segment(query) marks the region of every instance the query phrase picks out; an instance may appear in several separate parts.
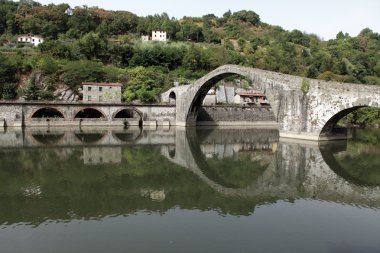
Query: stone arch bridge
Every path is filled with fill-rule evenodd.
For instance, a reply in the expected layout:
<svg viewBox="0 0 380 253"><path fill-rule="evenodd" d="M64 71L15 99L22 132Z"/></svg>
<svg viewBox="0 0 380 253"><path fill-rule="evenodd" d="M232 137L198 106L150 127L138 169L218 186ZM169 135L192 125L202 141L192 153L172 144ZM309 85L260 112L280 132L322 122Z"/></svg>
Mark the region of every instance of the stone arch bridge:
<svg viewBox="0 0 380 253"><path fill-rule="evenodd" d="M348 84L310 79L251 68L233 65L224 65L204 76L191 85L173 88L168 95L168 104L158 105L132 105L121 103L110 104L106 103L81 103L75 102L71 103L49 102L1 102L0 119L4 126L57 126L81 125L102 126L107 125L111 126L126 125L164 125L195 126L199 108L209 89L225 77L237 74L246 77L251 80L257 90L261 90L267 97L271 105L280 133L280 137L314 140L319 140L339 138L346 138L345 134L340 136L335 126L340 119L349 113L361 107L380 107L380 87L360 84Z"/></svg>
<svg viewBox="0 0 380 253"><path fill-rule="evenodd" d="M209 89L219 81L229 76L237 74L246 77L252 81L256 89L262 91L267 97L272 107L273 112L279 127L280 136L287 138L296 138L314 140L332 139L345 137L345 135L339 135L334 127L339 120L350 112L362 107L375 107L380 108L380 87L360 84L350 84L310 79L252 68L233 65L224 65L211 72L198 80L193 84L185 88L179 87L176 94L170 93L172 98L176 98L176 124L184 126L192 126L196 125L198 110Z"/></svg>
<svg viewBox="0 0 380 253"><path fill-rule="evenodd" d="M3 119L4 126L14 126L18 127L25 126L109 126L140 125L146 125L151 126L175 124L175 107L168 105L130 105L123 103L104 103L52 102L2 102L0 112L0 119Z"/></svg>

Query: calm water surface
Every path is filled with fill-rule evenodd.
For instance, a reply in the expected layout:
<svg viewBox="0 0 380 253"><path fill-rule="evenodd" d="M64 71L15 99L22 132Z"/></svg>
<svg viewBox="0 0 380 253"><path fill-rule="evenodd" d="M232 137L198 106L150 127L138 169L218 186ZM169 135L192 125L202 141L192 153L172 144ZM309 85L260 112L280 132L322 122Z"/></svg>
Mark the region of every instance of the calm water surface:
<svg viewBox="0 0 380 253"><path fill-rule="evenodd" d="M380 130L356 130L352 132L353 140L321 144L310 142L302 143L286 140L279 140L277 130L245 129L234 130L228 129L173 129L168 130L144 131L138 129L122 130L79 130L75 131L55 130L22 131L8 130L0 135L0 252L39 252L263 252L380 252Z"/></svg>

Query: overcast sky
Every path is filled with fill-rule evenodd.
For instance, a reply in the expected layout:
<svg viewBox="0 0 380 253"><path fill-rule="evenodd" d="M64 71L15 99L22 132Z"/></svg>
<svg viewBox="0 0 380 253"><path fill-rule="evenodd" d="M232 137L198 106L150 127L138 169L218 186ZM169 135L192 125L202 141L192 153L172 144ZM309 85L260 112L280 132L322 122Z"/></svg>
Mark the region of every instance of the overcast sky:
<svg viewBox="0 0 380 253"><path fill-rule="evenodd" d="M130 11L140 16L166 12L169 16L179 18L186 16L202 16L206 14L213 14L220 16L230 9L232 12L244 9L254 11L260 15L262 21L273 25L279 25L288 30L296 29L310 33L316 34L325 40L334 38L339 31L347 32L352 36L356 36L361 30L367 27L378 33L380 32L380 0L132 0L122 0L118 1L112 0L36 0L42 4L55 3L68 3L72 7L85 5L90 6L96 6L110 10L125 10Z"/></svg>

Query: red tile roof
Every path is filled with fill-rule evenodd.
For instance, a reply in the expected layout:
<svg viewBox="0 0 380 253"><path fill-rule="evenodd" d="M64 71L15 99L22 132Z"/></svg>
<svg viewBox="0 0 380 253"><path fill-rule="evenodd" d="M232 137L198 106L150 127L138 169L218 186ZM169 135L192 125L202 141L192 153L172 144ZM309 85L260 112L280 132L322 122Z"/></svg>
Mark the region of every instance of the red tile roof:
<svg viewBox="0 0 380 253"><path fill-rule="evenodd" d="M121 83L111 83L105 82L99 83L101 82L97 83L99 82L83 82L82 85L98 86L110 86L121 87L124 85Z"/></svg>
<svg viewBox="0 0 380 253"><path fill-rule="evenodd" d="M256 92L240 92L242 93L238 93L238 95L243 96L265 96L265 94Z"/></svg>

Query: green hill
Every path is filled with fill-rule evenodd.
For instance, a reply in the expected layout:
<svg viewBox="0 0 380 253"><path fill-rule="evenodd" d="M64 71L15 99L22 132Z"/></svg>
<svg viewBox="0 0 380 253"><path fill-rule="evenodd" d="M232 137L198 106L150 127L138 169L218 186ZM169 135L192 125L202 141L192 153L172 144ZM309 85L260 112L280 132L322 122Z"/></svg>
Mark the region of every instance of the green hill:
<svg viewBox="0 0 380 253"><path fill-rule="evenodd" d="M142 17L126 11L111 11L90 7L77 7L71 10L68 4L53 5L44 5L28 0L16 1L0 0L0 99L15 99L21 96L32 100L47 100L56 99L58 90L63 87L71 88L75 92L83 81L115 81L124 83L124 99L128 101L136 99L146 102L154 101L157 94L171 87L173 81L188 83L223 64L237 64L312 78L345 82L380 85L380 35L366 28L355 38L341 32L333 40L322 41L316 35L303 33L297 30L287 31L278 26L274 26L264 23L255 11L226 12L221 18L211 14L200 17L184 17L179 20L169 17L166 13ZM151 42L141 43L141 34L151 34L152 30L166 31L170 41L166 43ZM30 33L43 36L46 40L37 47L17 43L17 35Z"/></svg>

